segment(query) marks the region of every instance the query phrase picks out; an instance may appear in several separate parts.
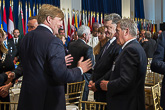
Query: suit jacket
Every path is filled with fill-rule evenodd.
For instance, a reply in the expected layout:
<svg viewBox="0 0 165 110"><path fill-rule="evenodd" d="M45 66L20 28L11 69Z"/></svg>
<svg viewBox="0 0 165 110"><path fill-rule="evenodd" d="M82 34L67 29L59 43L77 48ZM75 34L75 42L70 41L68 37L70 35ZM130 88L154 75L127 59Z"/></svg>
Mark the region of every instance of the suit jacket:
<svg viewBox="0 0 165 110"><path fill-rule="evenodd" d="M12 58L10 54L6 54L6 56L4 62L0 61L0 86L4 85L4 82L9 78L5 76L7 76L5 73L5 72L14 70L14 64ZM0 51L1 56L3 56L3 55Z"/></svg>
<svg viewBox="0 0 165 110"><path fill-rule="evenodd" d="M145 98L144 91L144 84L146 71L147 63L147 59L144 50L138 42L137 40L132 40L134 41L129 42L119 55L115 61L111 71L111 73L108 85L107 86L108 89L107 94L107 101L108 105L107 106L108 110L145 110L145 103L144 96Z"/></svg>
<svg viewBox="0 0 165 110"><path fill-rule="evenodd" d="M158 39L156 51L155 51L151 65L151 70L155 72L159 73L163 75L165 75L165 30L163 33L162 31L162 35L161 33ZM161 99L160 103L163 108L165 108L165 78L163 78L162 84L161 95Z"/></svg>
<svg viewBox="0 0 165 110"><path fill-rule="evenodd" d="M17 44L14 44L14 43L14 39L12 38L13 39L9 39L11 43L12 41L13 43L15 46L15 47L17 50L15 56L18 57L19 55L19 51L21 40L21 38L18 38L18 40Z"/></svg>
<svg viewBox="0 0 165 110"><path fill-rule="evenodd" d="M64 110L66 109L64 88L64 84L68 83L69 82L76 82L78 78L82 77L81 76L81 72L79 68L67 69L65 61L65 53L63 45L61 40L53 35L51 31L45 27L41 26L39 26L34 30L32 31L25 35L25 36L22 40L20 46L20 56L23 69L23 80L21 90L18 107L18 110Z"/></svg>
<svg viewBox="0 0 165 110"><path fill-rule="evenodd" d="M12 57L13 61L14 59L14 58L17 54L18 51L17 48L14 43L12 39L8 39L7 42L8 52Z"/></svg>
<svg viewBox="0 0 165 110"><path fill-rule="evenodd" d="M120 46L116 43L116 39L115 41L113 41L111 45L108 48L102 56L102 54L104 50L106 43L98 56L98 60L96 60L96 63L94 67L94 72L93 72L91 80L93 80L94 83L95 81L95 85L98 91L95 92L95 97L96 101L106 102L106 92L101 90L100 88L99 81L100 83L99 79L102 77L112 68L113 62L115 60L119 53L119 51L121 47L122 46Z"/></svg>
<svg viewBox="0 0 165 110"><path fill-rule="evenodd" d="M156 45L156 41L152 39L148 39L148 41L144 41L142 44L142 46L144 49L147 56L147 58L153 58L153 53L154 55Z"/></svg>
<svg viewBox="0 0 165 110"><path fill-rule="evenodd" d="M79 39L77 41L71 42L69 45L69 49L68 47L69 52L73 57L74 58L71 66L69 67L71 68L76 67L78 62L83 55L84 59L85 60L86 60L90 58L92 62L92 64L94 64L94 60L93 51L92 47L86 44L83 40ZM86 73L92 73L92 70L90 70Z"/></svg>

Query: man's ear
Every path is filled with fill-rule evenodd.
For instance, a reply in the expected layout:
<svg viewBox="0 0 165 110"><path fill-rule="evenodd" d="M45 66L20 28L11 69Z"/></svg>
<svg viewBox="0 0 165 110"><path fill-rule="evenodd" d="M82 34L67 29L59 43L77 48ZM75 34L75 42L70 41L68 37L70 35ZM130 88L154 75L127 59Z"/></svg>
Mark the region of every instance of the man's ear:
<svg viewBox="0 0 165 110"><path fill-rule="evenodd" d="M52 17L48 16L46 18L47 23L50 24L51 22L51 18Z"/></svg>
<svg viewBox="0 0 165 110"><path fill-rule="evenodd" d="M85 32L82 36L83 36L84 39L86 36Z"/></svg>
<svg viewBox="0 0 165 110"><path fill-rule="evenodd" d="M127 29L129 28L125 29L125 35L127 36L129 33L129 29Z"/></svg>

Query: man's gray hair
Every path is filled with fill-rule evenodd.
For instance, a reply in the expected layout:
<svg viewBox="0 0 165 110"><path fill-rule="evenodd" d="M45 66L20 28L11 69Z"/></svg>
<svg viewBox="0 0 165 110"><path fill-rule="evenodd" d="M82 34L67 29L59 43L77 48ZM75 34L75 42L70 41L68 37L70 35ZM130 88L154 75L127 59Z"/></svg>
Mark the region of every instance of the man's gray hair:
<svg viewBox="0 0 165 110"><path fill-rule="evenodd" d="M123 30L127 29L128 27L130 34L131 35L133 36L131 37L136 37L137 35L137 25L133 20L129 19L122 19L116 24L120 24L120 28Z"/></svg>
<svg viewBox="0 0 165 110"><path fill-rule="evenodd" d="M145 34L144 34L147 39L150 39L151 37L151 32L150 31L146 31Z"/></svg>
<svg viewBox="0 0 165 110"><path fill-rule="evenodd" d="M121 16L119 14L113 13L112 14L106 15L104 19L104 22L112 20L112 24L117 24L118 21L121 20Z"/></svg>
<svg viewBox="0 0 165 110"><path fill-rule="evenodd" d="M78 36L79 37L80 37L84 34L88 35L90 30L91 29L87 26L83 25L79 27L77 32Z"/></svg>

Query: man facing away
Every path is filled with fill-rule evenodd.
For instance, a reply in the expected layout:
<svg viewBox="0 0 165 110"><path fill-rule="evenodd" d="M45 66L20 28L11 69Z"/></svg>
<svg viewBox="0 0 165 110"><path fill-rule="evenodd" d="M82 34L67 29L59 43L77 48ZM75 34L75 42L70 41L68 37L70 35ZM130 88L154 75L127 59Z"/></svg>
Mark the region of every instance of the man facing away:
<svg viewBox="0 0 165 110"><path fill-rule="evenodd" d="M41 7L38 14L38 18L37 20L39 24L39 25L35 30L28 33L22 40L20 48L21 49L20 54L21 61L23 68L23 80L22 85L19 102L18 106L18 110L64 110L66 109L65 102L64 84L70 82L74 82L81 77L82 73L87 71L92 68L91 67L91 61L89 60L82 62L83 58L81 58L78 64L78 67L76 67L72 69L67 69L65 61L65 54L63 46L62 41L53 35L58 34L58 30L62 25L62 21L64 17L64 15L62 11L57 7L47 4L45 4L41 6Z"/></svg>
<svg viewBox="0 0 165 110"><path fill-rule="evenodd" d="M77 32L78 36L79 37L77 41L73 42L72 41L69 45L69 52L73 57L74 59L71 66L69 67L71 68L76 67L79 60L83 55L84 59L84 60L91 59L92 63L93 64L94 64L94 60L93 51L92 47L88 45L87 44L91 35L90 30L91 29L87 26L83 25L80 27L79 27ZM83 94L83 98L82 99L83 101L87 101L88 97L89 90L88 87L89 81L91 77L92 71L93 70L90 70L83 74L83 77L78 80L80 81L85 80L86 83L85 86Z"/></svg>

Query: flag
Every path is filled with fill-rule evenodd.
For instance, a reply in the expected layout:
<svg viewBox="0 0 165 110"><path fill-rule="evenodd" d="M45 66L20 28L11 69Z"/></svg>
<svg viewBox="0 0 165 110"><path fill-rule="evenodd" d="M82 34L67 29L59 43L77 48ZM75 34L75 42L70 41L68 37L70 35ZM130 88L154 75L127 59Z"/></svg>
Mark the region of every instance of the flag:
<svg viewBox="0 0 165 110"><path fill-rule="evenodd" d="M0 28L3 29L2 23L1 12L2 11L0 10L0 24ZM0 1L0 5L1 5L1 3ZM1 8L1 6L0 7L1 10Z"/></svg>
<svg viewBox="0 0 165 110"><path fill-rule="evenodd" d="M22 38L25 34L25 31L24 22L22 8L22 4L18 5L20 6L20 12L18 20L18 28L20 32L20 36L18 37Z"/></svg>
<svg viewBox="0 0 165 110"><path fill-rule="evenodd" d="M95 21L96 23L95 19L94 15L93 17L92 15L92 26Z"/></svg>
<svg viewBox="0 0 165 110"><path fill-rule="evenodd" d="M6 10L5 5L4 7L3 10L4 8L3 13L3 29L6 33L7 31L7 23Z"/></svg>
<svg viewBox="0 0 165 110"><path fill-rule="evenodd" d="M157 32L156 31L156 27L154 23L153 25L153 33Z"/></svg>
<svg viewBox="0 0 165 110"><path fill-rule="evenodd" d="M74 30L75 32L75 23L74 18L74 14L73 12L72 21L71 30L71 34L70 39L73 40Z"/></svg>
<svg viewBox="0 0 165 110"><path fill-rule="evenodd" d="M70 16L68 11L68 29L67 33L68 37L68 41L70 41L71 32L70 27Z"/></svg>
<svg viewBox="0 0 165 110"><path fill-rule="evenodd" d="M90 12L88 12L88 27L92 28L91 27L91 23Z"/></svg>
<svg viewBox="0 0 165 110"><path fill-rule="evenodd" d="M33 6L33 16L36 16L35 9L35 3Z"/></svg>
<svg viewBox="0 0 165 110"><path fill-rule="evenodd" d="M29 11L28 9L29 13L29 17L33 16L31 15L31 11L30 2L29 3Z"/></svg>
<svg viewBox="0 0 165 110"><path fill-rule="evenodd" d="M82 13L80 11L80 19L79 28L82 24Z"/></svg>
<svg viewBox="0 0 165 110"><path fill-rule="evenodd" d="M38 5L40 4L35 5L37 6L37 16L38 14L38 10L39 12Z"/></svg>
<svg viewBox="0 0 165 110"><path fill-rule="evenodd" d="M78 27L77 14L75 12L75 28L77 32Z"/></svg>
<svg viewBox="0 0 165 110"><path fill-rule="evenodd" d="M82 25L85 25L85 20L86 22L85 18L85 14L83 9L82 20Z"/></svg>
<svg viewBox="0 0 165 110"><path fill-rule="evenodd" d="M9 14L8 27L8 39L14 38L13 37L14 24L13 20L12 9L10 5L9 10Z"/></svg>
<svg viewBox="0 0 165 110"><path fill-rule="evenodd" d="M25 9L25 30L27 34L28 32L28 25L27 27L28 21L28 16L29 18L28 9L27 2L26 0Z"/></svg>
<svg viewBox="0 0 165 110"><path fill-rule="evenodd" d="M78 29L79 27L79 14L78 12L77 18L78 22L77 20L78 25Z"/></svg>
<svg viewBox="0 0 165 110"><path fill-rule="evenodd" d="M101 25L105 24L104 23L103 18L103 13L101 13Z"/></svg>

